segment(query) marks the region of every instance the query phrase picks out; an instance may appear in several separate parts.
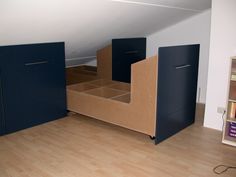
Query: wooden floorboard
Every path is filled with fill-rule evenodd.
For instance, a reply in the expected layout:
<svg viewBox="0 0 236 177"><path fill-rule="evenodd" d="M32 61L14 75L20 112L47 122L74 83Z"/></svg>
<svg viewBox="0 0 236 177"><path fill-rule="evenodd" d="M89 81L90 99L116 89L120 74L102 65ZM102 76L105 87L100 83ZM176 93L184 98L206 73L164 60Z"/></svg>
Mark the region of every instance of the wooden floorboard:
<svg viewBox="0 0 236 177"><path fill-rule="evenodd" d="M202 127L200 121L160 144L155 146L148 136L82 116L80 115L72 115L72 116L45 124L5 136L0 137L0 177L210 177L219 176L212 173L212 168L219 164L236 165L236 149L230 146L221 144L221 134L220 132ZM236 171L232 170L220 176L227 177L236 177Z"/></svg>

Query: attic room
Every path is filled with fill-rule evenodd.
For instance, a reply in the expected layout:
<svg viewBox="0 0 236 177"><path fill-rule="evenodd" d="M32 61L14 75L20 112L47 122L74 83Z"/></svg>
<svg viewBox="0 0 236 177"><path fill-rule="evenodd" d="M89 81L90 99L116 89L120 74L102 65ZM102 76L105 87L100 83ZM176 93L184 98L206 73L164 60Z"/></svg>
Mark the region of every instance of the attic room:
<svg viewBox="0 0 236 177"><path fill-rule="evenodd" d="M0 116L0 177L106 177L150 177L154 176L171 177L206 177L213 176L236 177L236 171L236 20L236 0L71 0L0 0Z"/></svg>

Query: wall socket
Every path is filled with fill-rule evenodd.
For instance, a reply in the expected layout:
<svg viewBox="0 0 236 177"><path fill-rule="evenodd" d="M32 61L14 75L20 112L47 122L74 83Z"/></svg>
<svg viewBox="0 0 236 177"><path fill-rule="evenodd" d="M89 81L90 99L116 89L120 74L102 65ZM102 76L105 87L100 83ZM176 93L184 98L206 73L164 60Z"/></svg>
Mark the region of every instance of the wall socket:
<svg viewBox="0 0 236 177"><path fill-rule="evenodd" d="M227 110L223 107L217 107L217 113L222 114Z"/></svg>

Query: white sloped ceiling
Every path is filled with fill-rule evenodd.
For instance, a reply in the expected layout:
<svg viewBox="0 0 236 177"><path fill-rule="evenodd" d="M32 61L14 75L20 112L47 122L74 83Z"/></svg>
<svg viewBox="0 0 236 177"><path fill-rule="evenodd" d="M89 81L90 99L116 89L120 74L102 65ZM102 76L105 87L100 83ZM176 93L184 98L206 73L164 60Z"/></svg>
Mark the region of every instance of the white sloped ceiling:
<svg viewBox="0 0 236 177"><path fill-rule="evenodd" d="M66 59L94 56L97 49L101 48L105 45L109 43L112 38L135 37L140 37L145 36L169 26L207 9L211 7L211 0L134 0L130 1L122 0L0 0L0 45L5 45L48 42L61 41L65 41L66 45Z"/></svg>

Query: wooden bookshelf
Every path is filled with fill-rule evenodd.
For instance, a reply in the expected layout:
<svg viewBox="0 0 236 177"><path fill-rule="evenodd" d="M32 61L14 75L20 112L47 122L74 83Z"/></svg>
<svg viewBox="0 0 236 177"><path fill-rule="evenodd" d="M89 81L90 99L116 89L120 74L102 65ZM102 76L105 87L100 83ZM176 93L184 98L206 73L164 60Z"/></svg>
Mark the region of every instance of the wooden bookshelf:
<svg viewBox="0 0 236 177"><path fill-rule="evenodd" d="M222 142L229 145L236 146L236 57L232 57L231 60L230 72L229 87L229 95L227 107L227 112L226 117L224 121L223 134Z"/></svg>

